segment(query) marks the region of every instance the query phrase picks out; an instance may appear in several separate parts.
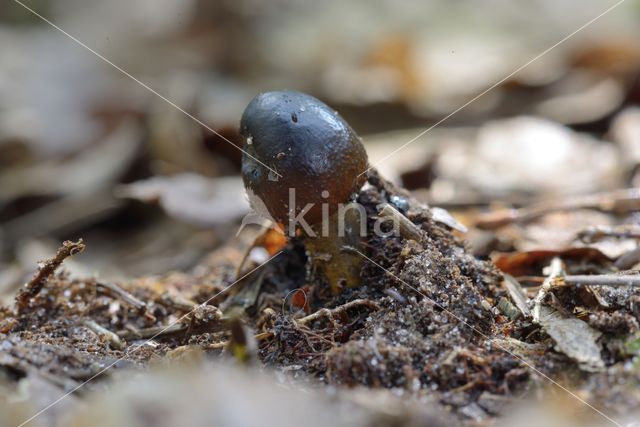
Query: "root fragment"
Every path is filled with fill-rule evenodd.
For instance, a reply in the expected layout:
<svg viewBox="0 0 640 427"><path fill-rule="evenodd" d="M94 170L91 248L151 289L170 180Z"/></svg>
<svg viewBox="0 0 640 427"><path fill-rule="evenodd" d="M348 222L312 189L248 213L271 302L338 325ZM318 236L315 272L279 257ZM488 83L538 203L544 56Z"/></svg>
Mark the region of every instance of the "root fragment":
<svg viewBox="0 0 640 427"><path fill-rule="evenodd" d="M306 325L311 322L318 320L323 317L327 317L335 330L336 324L334 318L345 313L352 308L357 307L367 307L374 311L380 309L379 305L371 300L365 299L356 299L330 310L325 308L319 310L305 317L301 318L296 321L299 325Z"/></svg>

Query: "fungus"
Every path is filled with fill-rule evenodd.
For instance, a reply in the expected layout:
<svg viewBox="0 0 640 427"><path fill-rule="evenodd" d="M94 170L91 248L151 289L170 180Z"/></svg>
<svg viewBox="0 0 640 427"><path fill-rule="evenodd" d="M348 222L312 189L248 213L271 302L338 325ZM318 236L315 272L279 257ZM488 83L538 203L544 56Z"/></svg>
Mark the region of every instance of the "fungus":
<svg viewBox="0 0 640 427"><path fill-rule="evenodd" d="M242 168L243 181L251 202L258 213L267 214L276 222L285 225L290 237L297 233L303 238L309 259L312 274L318 274L328 283L336 294L342 286L356 286L359 282L359 273L362 260L358 255L346 253L344 248L359 245L361 226L365 226L366 216L347 206L366 181L367 155L360 138L339 114L314 97L294 91L278 91L260 94L251 101L244 111L239 129L245 140Z"/></svg>

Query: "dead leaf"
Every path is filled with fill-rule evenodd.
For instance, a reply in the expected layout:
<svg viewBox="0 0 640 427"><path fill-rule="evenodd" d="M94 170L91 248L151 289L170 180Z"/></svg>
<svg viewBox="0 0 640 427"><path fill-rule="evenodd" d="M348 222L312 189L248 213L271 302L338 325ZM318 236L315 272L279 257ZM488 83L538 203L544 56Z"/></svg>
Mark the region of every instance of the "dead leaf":
<svg viewBox="0 0 640 427"><path fill-rule="evenodd" d="M630 167L640 163L640 108L636 107L632 107L624 110L617 115L612 124L609 133L610 137L618 144L621 150L621 159Z"/></svg>
<svg viewBox="0 0 640 427"><path fill-rule="evenodd" d="M545 331L556 343L556 350L563 353L578 363L581 369L592 372L600 370L605 366L600 354L600 349L596 341L602 333L592 328L585 322L576 318L562 316L558 311L544 305L540 307L540 323Z"/></svg>
<svg viewBox="0 0 640 427"><path fill-rule="evenodd" d="M9 200L26 195L47 195L84 196L89 197L96 192L110 187L120 179L131 165L140 150L142 139L142 127L132 121L125 121L97 144L87 148L75 156L64 161L54 160L45 161L37 164L3 170L0 174L0 200Z"/></svg>
<svg viewBox="0 0 640 427"><path fill-rule="evenodd" d="M571 248L563 251L543 250L538 250L508 254L499 254L494 260L497 267L503 272L515 276L534 275L541 272L543 268L547 265L552 258L557 257L564 259L575 259L583 262L610 263L612 260L597 249L583 247L585 248Z"/></svg>
<svg viewBox="0 0 640 427"><path fill-rule="evenodd" d="M617 153L613 146L601 143L588 135L577 133L566 127L544 119L531 117L518 117L513 119L493 121L479 128L476 143L463 160L466 164L464 174L467 180L477 187L495 194L518 191L531 193L552 192L559 194L569 194L581 191L600 189L618 173ZM440 156L446 162L446 152Z"/></svg>
<svg viewBox="0 0 640 427"><path fill-rule="evenodd" d="M116 196L139 200L147 203L158 202L169 216L197 226L208 226L227 223L236 219L250 211L249 204L246 198L242 181L239 177L209 178L189 173L185 173L167 177L159 176L118 187L116 191Z"/></svg>
<svg viewBox="0 0 640 427"><path fill-rule="evenodd" d="M525 318L531 316L529 308L527 304L527 298L526 294L517 280L511 276L507 274L504 275L503 285L507 290L512 300L516 306L520 311Z"/></svg>
<svg viewBox="0 0 640 427"><path fill-rule="evenodd" d="M582 70L574 70L556 84L554 96L539 103L535 108L537 115L565 124L574 124L594 122L611 114L621 105L625 98L624 86L617 80L599 73Z"/></svg>

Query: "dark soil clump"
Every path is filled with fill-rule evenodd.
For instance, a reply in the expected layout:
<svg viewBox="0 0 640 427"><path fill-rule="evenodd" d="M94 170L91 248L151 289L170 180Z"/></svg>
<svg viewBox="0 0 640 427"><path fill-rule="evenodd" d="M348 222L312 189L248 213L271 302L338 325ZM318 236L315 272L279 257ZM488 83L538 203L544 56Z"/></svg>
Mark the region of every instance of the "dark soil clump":
<svg viewBox="0 0 640 427"><path fill-rule="evenodd" d="M275 339L261 346L261 356L266 363L282 366L293 364L331 384L399 388L411 393L446 392L459 389L465 393L464 405L477 399L483 391L499 393L521 389L529 377L521 372L520 362L508 354L492 348L490 340L496 333L496 314L492 307L500 291L501 276L489 262L477 260L470 255L447 227L435 222L427 209L375 176L372 185L362 191L358 201L367 207L372 221L380 204L389 202L393 196L405 198L409 205L406 215L426 233L421 243L400 236L372 237L366 243L368 261L362 271L362 287L347 290L338 296L322 302L322 306L331 309L356 298L369 299L379 305L380 310L354 309L335 319L338 329L334 330L324 317L301 328L284 315L279 315L276 321Z"/></svg>

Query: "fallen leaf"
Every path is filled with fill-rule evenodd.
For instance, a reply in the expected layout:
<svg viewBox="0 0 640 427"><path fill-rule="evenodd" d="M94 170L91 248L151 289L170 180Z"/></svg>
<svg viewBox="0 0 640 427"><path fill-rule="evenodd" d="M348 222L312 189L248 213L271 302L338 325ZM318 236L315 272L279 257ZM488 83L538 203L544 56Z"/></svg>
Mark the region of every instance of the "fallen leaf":
<svg viewBox="0 0 640 427"><path fill-rule="evenodd" d="M159 176L118 187L115 194L120 197L139 200L147 203L158 202L168 215L179 220L198 226L206 226L229 223L250 211L249 204L246 198L242 181L239 177L229 177L213 179L190 173L185 173L167 177Z"/></svg>
<svg viewBox="0 0 640 427"><path fill-rule="evenodd" d="M581 248L571 248L563 251L547 250L537 250L507 254L500 254L493 260L497 267L503 272L515 276L534 275L542 271L542 268L549 264L550 260L555 257L559 257L563 259L575 259L583 262L610 263L612 260L597 249L591 248L583 247Z"/></svg>
<svg viewBox="0 0 640 427"><path fill-rule="evenodd" d="M513 277L507 274L504 275L503 285L507 290L511 299L515 305L520 311L524 317L530 317L531 315L529 308L527 304L527 297L519 282Z"/></svg>
<svg viewBox="0 0 640 427"><path fill-rule="evenodd" d="M594 329L583 321L576 318L562 316L558 311L544 305L540 307L540 323L545 331L556 343L556 350L563 353L578 363L581 369L592 372L600 370L605 366L600 354L600 349L596 341L601 336L601 332Z"/></svg>

